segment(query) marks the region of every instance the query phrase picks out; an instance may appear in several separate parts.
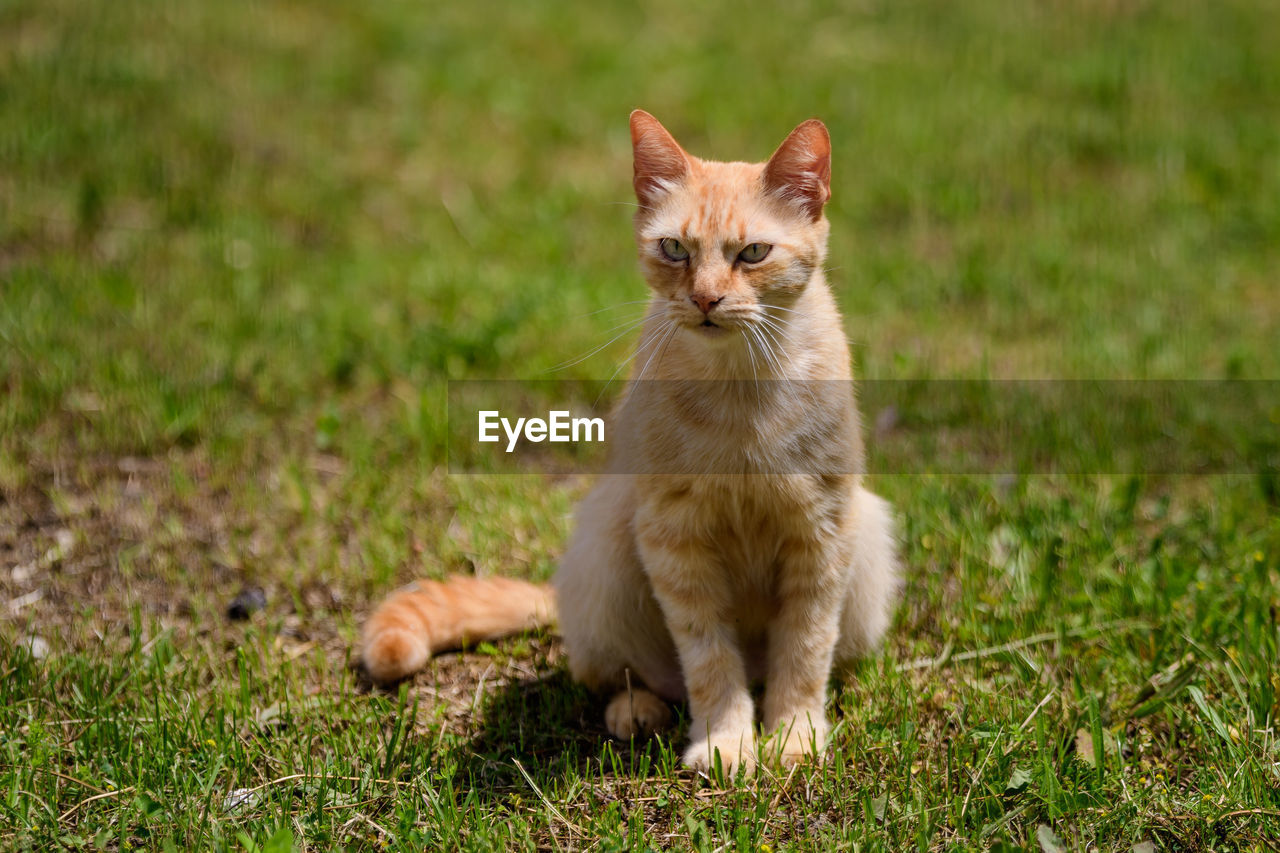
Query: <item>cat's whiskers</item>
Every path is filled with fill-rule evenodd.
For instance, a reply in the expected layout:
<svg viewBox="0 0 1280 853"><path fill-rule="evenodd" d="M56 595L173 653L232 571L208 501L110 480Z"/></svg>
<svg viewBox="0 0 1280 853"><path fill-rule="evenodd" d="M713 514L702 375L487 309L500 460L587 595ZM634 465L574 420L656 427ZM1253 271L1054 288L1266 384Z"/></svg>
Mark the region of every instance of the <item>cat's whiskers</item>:
<svg viewBox="0 0 1280 853"><path fill-rule="evenodd" d="M752 329L752 333L756 335L766 352L770 353L776 366L775 379L771 384L771 390L776 399L779 395L784 399L789 398L794 406L796 395L792 377L788 376L781 366L773 352L773 347L769 342L771 338L766 328L761 326Z"/></svg>
<svg viewBox="0 0 1280 853"><path fill-rule="evenodd" d="M761 328L787 359L793 373L798 377L802 374L797 368L791 356L791 347L786 345L789 340L788 334L777 318L773 318L764 311L760 317Z"/></svg>
<svg viewBox="0 0 1280 853"><path fill-rule="evenodd" d="M679 329L679 324L672 321L667 321L667 334L663 340L660 348L655 348L655 352L651 353L635 380L638 382L642 380L656 357L660 366L661 359L672 339Z"/></svg>
<svg viewBox="0 0 1280 853"><path fill-rule="evenodd" d="M660 337L672 321L664 319L652 330L644 334L631 354L621 362L610 377L610 382L625 367L645 351L646 347L651 347L655 346Z"/></svg>
<svg viewBox="0 0 1280 853"><path fill-rule="evenodd" d="M645 334L630 355L618 365L605 384L593 405L597 406L611 384L621 371L639 355L643 352L646 346L655 345L662 334L670 327L675 327L675 322L665 318L655 329ZM648 363L647 361L645 367L634 381L638 381L643 375ZM651 352L650 361L654 357Z"/></svg>
<svg viewBox="0 0 1280 853"><path fill-rule="evenodd" d="M793 347L787 345L792 338L790 321L807 319L810 315L808 313L776 305L774 306L765 306L764 314L766 321L784 339L777 342L790 361ZM786 318L770 314L768 308L775 308L795 314L796 318Z"/></svg>
<svg viewBox="0 0 1280 853"><path fill-rule="evenodd" d="M656 208L635 202L623 201L611 201L604 204L615 206L628 206L652 212L657 210Z"/></svg>
<svg viewBox="0 0 1280 853"><path fill-rule="evenodd" d="M786 374L777 358L769 341L765 336L763 327L752 325L746 326L760 344L762 352L768 363L775 379L786 379Z"/></svg>
<svg viewBox="0 0 1280 853"><path fill-rule="evenodd" d="M756 317L757 321L768 326L781 334L783 339L789 341L791 337L790 331L787 327L786 322L783 318L778 318L763 311Z"/></svg>
<svg viewBox="0 0 1280 853"><path fill-rule="evenodd" d="M757 327L762 338L773 343L769 345L772 352L772 345L777 345L786 359L791 368L791 374L787 374L779 364L777 381L774 386L783 396L791 399L793 405L799 405L796 382L803 382L803 374L798 371L789 353L789 348L780 342L765 324Z"/></svg>
<svg viewBox="0 0 1280 853"><path fill-rule="evenodd" d="M772 347L759 329L755 327L748 327L749 332L760 348L760 353L769 371L769 379L774 380L783 378L781 363L774 354Z"/></svg>
<svg viewBox="0 0 1280 853"><path fill-rule="evenodd" d="M744 340L751 365L755 385L757 405L760 401L759 377L751 339L755 337L755 330L748 324L742 327L751 335Z"/></svg>
<svg viewBox="0 0 1280 853"><path fill-rule="evenodd" d="M607 334L621 328L621 332L606 342L580 357L547 369L543 373L550 373L559 371L578 364L590 358L608 347L615 342L628 334L633 330L644 323L647 315L636 320L627 322L614 327L604 332Z"/></svg>
<svg viewBox="0 0 1280 853"><path fill-rule="evenodd" d="M619 303L601 308L592 312L574 317L574 319L586 319L600 314L605 312L635 305L645 305L649 304L651 300L635 300Z"/></svg>
<svg viewBox="0 0 1280 853"><path fill-rule="evenodd" d="M762 303L761 306L766 313L770 310L774 309L791 313L803 317L809 317L810 315L806 312L784 306L773 304Z"/></svg>

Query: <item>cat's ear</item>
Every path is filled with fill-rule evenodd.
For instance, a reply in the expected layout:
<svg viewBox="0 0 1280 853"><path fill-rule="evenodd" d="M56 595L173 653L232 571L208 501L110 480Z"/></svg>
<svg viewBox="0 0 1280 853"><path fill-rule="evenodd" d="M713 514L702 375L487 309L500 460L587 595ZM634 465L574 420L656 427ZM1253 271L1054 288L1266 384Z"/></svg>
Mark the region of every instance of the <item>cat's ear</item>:
<svg viewBox="0 0 1280 853"><path fill-rule="evenodd" d="M821 216L823 207L830 198L830 170L831 154L830 137L824 124L815 118L798 125L772 156L765 167L764 180L766 189L777 197L797 205L814 221Z"/></svg>
<svg viewBox="0 0 1280 853"><path fill-rule="evenodd" d="M634 156L634 176L633 181L636 195L641 205L652 206L675 184L683 180L689 169L689 157L667 130L653 116L642 110L636 109L630 115L630 127Z"/></svg>

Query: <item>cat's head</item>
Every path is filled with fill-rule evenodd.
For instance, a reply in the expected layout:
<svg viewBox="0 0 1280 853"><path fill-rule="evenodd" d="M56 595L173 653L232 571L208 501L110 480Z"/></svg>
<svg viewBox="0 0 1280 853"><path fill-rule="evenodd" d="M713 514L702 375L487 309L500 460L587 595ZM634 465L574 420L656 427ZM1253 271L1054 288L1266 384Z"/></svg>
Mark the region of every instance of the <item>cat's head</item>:
<svg viewBox="0 0 1280 853"><path fill-rule="evenodd" d="M639 205L635 225L642 270L666 317L707 340L726 337L745 326L763 322L772 306L783 312L806 287L824 260L829 227L822 210L830 195L830 139L824 124L816 119L799 124L766 163L718 162L701 160L687 153L652 115L637 109L629 119L634 153L634 186Z"/></svg>

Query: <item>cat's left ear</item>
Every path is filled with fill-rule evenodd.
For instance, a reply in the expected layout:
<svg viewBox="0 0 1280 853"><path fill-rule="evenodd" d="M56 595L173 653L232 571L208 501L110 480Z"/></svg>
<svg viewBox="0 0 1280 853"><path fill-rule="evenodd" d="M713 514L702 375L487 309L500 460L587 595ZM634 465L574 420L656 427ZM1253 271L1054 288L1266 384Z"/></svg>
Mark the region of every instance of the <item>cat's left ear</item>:
<svg viewBox="0 0 1280 853"><path fill-rule="evenodd" d="M637 109L630 115L630 127L634 156L634 188L639 202L645 206L656 206L661 197L674 185L683 180L689 170L688 156L667 130L650 113Z"/></svg>
<svg viewBox="0 0 1280 853"><path fill-rule="evenodd" d="M764 178L766 189L781 199L798 205L811 219L816 220L821 216L823 207L830 198L830 170L831 152L830 137L824 124L815 118L798 125L772 156L765 167Z"/></svg>

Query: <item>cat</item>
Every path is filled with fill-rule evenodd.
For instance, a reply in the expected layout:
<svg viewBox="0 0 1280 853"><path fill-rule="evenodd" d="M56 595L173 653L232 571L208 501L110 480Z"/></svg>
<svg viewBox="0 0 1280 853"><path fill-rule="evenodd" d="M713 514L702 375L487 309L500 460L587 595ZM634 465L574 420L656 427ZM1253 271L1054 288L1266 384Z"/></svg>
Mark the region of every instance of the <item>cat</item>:
<svg viewBox="0 0 1280 853"><path fill-rule="evenodd" d="M395 681L423 666L432 653L463 641L491 638L558 619L572 677L597 691L618 691L604 712L608 731L622 740L667 726L672 702L688 700L691 726L682 762L693 769L752 770L760 759L790 764L825 754L827 685L834 668L872 650L886 631L900 582L891 507L862 485L863 449L852 391L849 347L823 269L830 226L823 212L830 195L830 138L818 119L800 123L766 163L714 162L690 156L654 117L638 109L630 118L637 211L634 222L640 263L652 295L632 374L614 414L614 473L603 476L577 509L575 530L550 588L506 579L455 578L397 592L373 613L363 631L363 661L375 681ZM763 678L762 739L757 743L751 682Z"/></svg>

